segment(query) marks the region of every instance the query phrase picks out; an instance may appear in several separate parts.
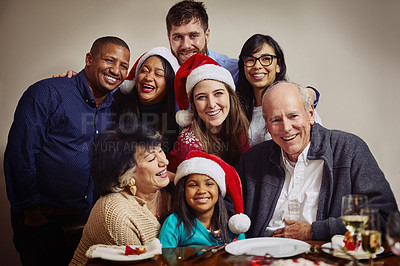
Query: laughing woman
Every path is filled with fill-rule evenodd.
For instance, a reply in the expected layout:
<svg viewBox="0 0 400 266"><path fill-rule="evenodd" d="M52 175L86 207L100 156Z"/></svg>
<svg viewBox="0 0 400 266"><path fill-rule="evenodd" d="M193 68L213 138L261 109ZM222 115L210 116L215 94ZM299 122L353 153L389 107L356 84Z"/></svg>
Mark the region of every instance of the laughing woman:
<svg viewBox="0 0 400 266"><path fill-rule="evenodd" d="M83 231L82 237L70 265L86 265L87 259L85 255L90 246L98 244L113 245L145 245L157 237L160 227L157 217L166 213L170 208L171 196L164 188L170 183L167 174L168 161L161 147L161 136L139 125L136 130L127 134L119 128L103 131L95 141L92 158L92 167L91 174L93 178L95 191L100 196L93 208Z"/></svg>
<svg viewBox="0 0 400 266"><path fill-rule="evenodd" d="M170 162L169 169L172 172L176 172L177 167L191 150L201 150L207 153L217 155L231 165L235 165L242 153L249 148L247 135L249 123L242 109L238 98L235 92L235 87L233 79L230 72L218 65L215 61L208 57L200 54L195 54L181 65L176 75L175 82L175 92L177 104L181 110L177 114L177 122L180 126L185 127L180 134L176 142L173 150L167 155ZM192 110L185 110L189 108L189 102Z"/></svg>
<svg viewBox="0 0 400 266"><path fill-rule="evenodd" d="M174 82L175 74L179 67L179 63L170 50L164 47L155 47L142 55L136 62L123 83L120 88L113 93L114 102L112 106L113 117L116 124L123 125L132 125L144 124L149 127L152 127L163 135L162 149L167 153L171 150L179 134L179 128L175 121L175 103ZM73 77L77 72L70 70L52 77Z"/></svg>
<svg viewBox="0 0 400 266"><path fill-rule="evenodd" d="M178 136L179 132L178 126L175 121L175 103L174 82L175 74L179 66L178 62L169 49L162 47L157 47L150 50L139 58L134 65L126 79L121 86L120 90L113 94L115 100L112 109L118 124L125 125L131 125L144 124L148 127L151 127L162 134L163 138L162 149L167 153L171 150Z"/></svg>

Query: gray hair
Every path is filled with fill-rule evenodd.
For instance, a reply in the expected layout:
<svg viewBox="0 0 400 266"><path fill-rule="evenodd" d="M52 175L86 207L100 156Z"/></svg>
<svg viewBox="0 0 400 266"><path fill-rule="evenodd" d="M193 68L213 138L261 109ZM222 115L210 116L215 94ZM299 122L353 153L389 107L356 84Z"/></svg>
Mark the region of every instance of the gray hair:
<svg viewBox="0 0 400 266"><path fill-rule="evenodd" d="M282 80L272 83L269 87L268 85L267 89L264 92L262 98L262 106L264 103L264 101L266 97L267 92L269 91L275 86L282 83L291 84L297 87L299 91L302 98L304 109L306 112L309 111L311 105L311 101L307 92L305 88L301 87L298 83Z"/></svg>
<svg viewBox="0 0 400 266"><path fill-rule="evenodd" d="M120 192L125 189L125 188L129 183L133 177L132 177L137 168L137 165L134 166L126 171L121 175L118 177L119 181L119 183L109 189L113 192L117 192L116 193Z"/></svg>

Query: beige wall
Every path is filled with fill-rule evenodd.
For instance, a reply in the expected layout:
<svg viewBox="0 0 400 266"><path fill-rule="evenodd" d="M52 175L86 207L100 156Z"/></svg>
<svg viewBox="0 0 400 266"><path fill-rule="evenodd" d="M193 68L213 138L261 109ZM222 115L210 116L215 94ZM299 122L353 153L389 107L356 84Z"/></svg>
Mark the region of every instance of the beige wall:
<svg viewBox="0 0 400 266"><path fill-rule="evenodd" d="M395 113L400 102L400 54L398 50L400 39L400 15L400 0L337 0L333 1L305 0L300 1L278 0L205 0L210 20L211 36L209 48L236 58L245 40L255 33L270 34L281 44L287 59L289 78L303 85L314 85L322 94L318 110L326 127L345 130L357 134L367 142L390 183L397 199L400 198L400 169L397 165L400 161L399 116ZM116 35L127 41L132 51L132 64L140 54L155 46L168 46L165 25L165 15L175 0L113 0L75 0L65 1L43 0L34 1L2 0L0 12L0 58L1 62L0 79L0 150L1 168L7 136L17 102L25 89L34 82L69 69L80 70L84 64L84 56L96 38L106 35ZM1 236L0 245L1 253L0 262L4 260L3 265L18 265L17 255L13 248L11 228L9 221L9 204L6 196L3 170L0 177Z"/></svg>

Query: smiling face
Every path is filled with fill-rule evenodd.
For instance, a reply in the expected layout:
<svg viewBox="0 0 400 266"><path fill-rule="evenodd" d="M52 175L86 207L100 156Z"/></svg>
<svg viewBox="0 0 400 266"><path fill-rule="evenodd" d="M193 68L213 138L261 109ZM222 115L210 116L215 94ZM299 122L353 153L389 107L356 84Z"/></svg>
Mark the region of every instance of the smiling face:
<svg viewBox="0 0 400 266"><path fill-rule="evenodd" d="M194 211L197 217L205 215L209 215L211 217L214 211L214 207L218 200L218 186L214 180L208 176L203 174L192 174L188 176L185 185L185 199L188 204Z"/></svg>
<svg viewBox="0 0 400 266"><path fill-rule="evenodd" d="M246 78L250 83L254 89L264 89L270 85L275 81L276 74L280 72L280 67L276 58L273 58L272 64L268 66L262 66L258 59L253 67L248 67L244 66L244 71ZM261 49L257 52L251 55L257 59L263 55L276 55L274 49L268 44L264 43Z"/></svg>
<svg viewBox="0 0 400 266"><path fill-rule="evenodd" d="M267 128L272 138L283 150L287 155L289 160L296 163L298 157L306 147L310 141L310 137L311 127L314 123L314 110L311 104L308 111L305 110L302 98L298 88L294 84L288 83L279 83L267 91L264 99L263 106L264 117L266 121Z"/></svg>
<svg viewBox="0 0 400 266"><path fill-rule="evenodd" d="M195 53L198 53L206 55L207 51L207 46L209 35L209 28L205 32L201 25L200 21L197 19L192 19L190 23L179 26L172 25L171 31L169 33L168 37L170 45L171 50L174 55L178 60L179 64L181 64L186 61L189 57Z"/></svg>
<svg viewBox="0 0 400 266"><path fill-rule="evenodd" d="M218 81L212 80L203 80L196 84L196 85L193 89L193 98L196 110L198 115L205 124L208 129L214 132L219 132L220 128L227 117L229 113L230 109L230 99L228 90L224 83Z"/></svg>
<svg viewBox="0 0 400 266"><path fill-rule="evenodd" d="M92 91L94 98L102 100L107 94L117 88L123 81L126 77L128 72L130 53L128 49L124 47L111 43L107 43L101 47L97 53L93 54L89 52L86 56L85 74L89 85Z"/></svg>
<svg viewBox="0 0 400 266"><path fill-rule="evenodd" d="M170 181L168 177L167 170L168 161L165 154L161 148L161 146L156 146L154 147L150 147L148 150L143 147L139 147L136 153L135 152L135 157L137 164L136 170L133 175L136 181L137 193L148 193L156 191L167 186Z"/></svg>
<svg viewBox="0 0 400 266"><path fill-rule="evenodd" d="M144 104L152 104L160 102L166 94L166 82L164 70L162 62L160 58L156 56L151 56L143 63L138 73L136 81L136 86L140 102Z"/></svg>

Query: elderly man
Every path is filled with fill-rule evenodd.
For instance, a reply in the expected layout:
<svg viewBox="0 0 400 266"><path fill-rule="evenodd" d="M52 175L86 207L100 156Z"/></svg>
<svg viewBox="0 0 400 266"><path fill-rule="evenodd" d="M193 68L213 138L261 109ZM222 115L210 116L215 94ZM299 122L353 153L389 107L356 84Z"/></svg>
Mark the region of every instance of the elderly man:
<svg viewBox="0 0 400 266"><path fill-rule="evenodd" d="M66 246L63 231L65 225L74 223L85 222L92 207L93 195L93 185L90 176L89 150L95 137L104 129L110 126L111 118L110 106L114 100L110 92L117 88L126 77L129 66L130 52L126 42L116 37L103 37L96 40L87 54L84 69L73 78L53 78L40 81L29 87L19 101L10 131L4 159L4 167L8 197L11 204L11 221L14 233L14 243L24 265L43 265L50 261L54 265L67 265L72 258L73 248Z"/></svg>
<svg viewBox="0 0 400 266"><path fill-rule="evenodd" d="M243 155L238 164L237 169L242 180L245 212L252 220L252 225L246 237L269 236L294 238L302 240L329 240L334 234L344 234L346 230L341 220L341 200L343 195L350 194L359 194L368 195L369 206L380 210L382 221L386 221L388 214L397 210L397 205L393 194L389 185L372 154L364 141L352 134L336 130L329 130L314 122L314 110L304 89L293 83L287 82L279 82L272 85L266 91L263 98L263 112L268 130L272 136L272 140L261 143L253 147Z"/></svg>

